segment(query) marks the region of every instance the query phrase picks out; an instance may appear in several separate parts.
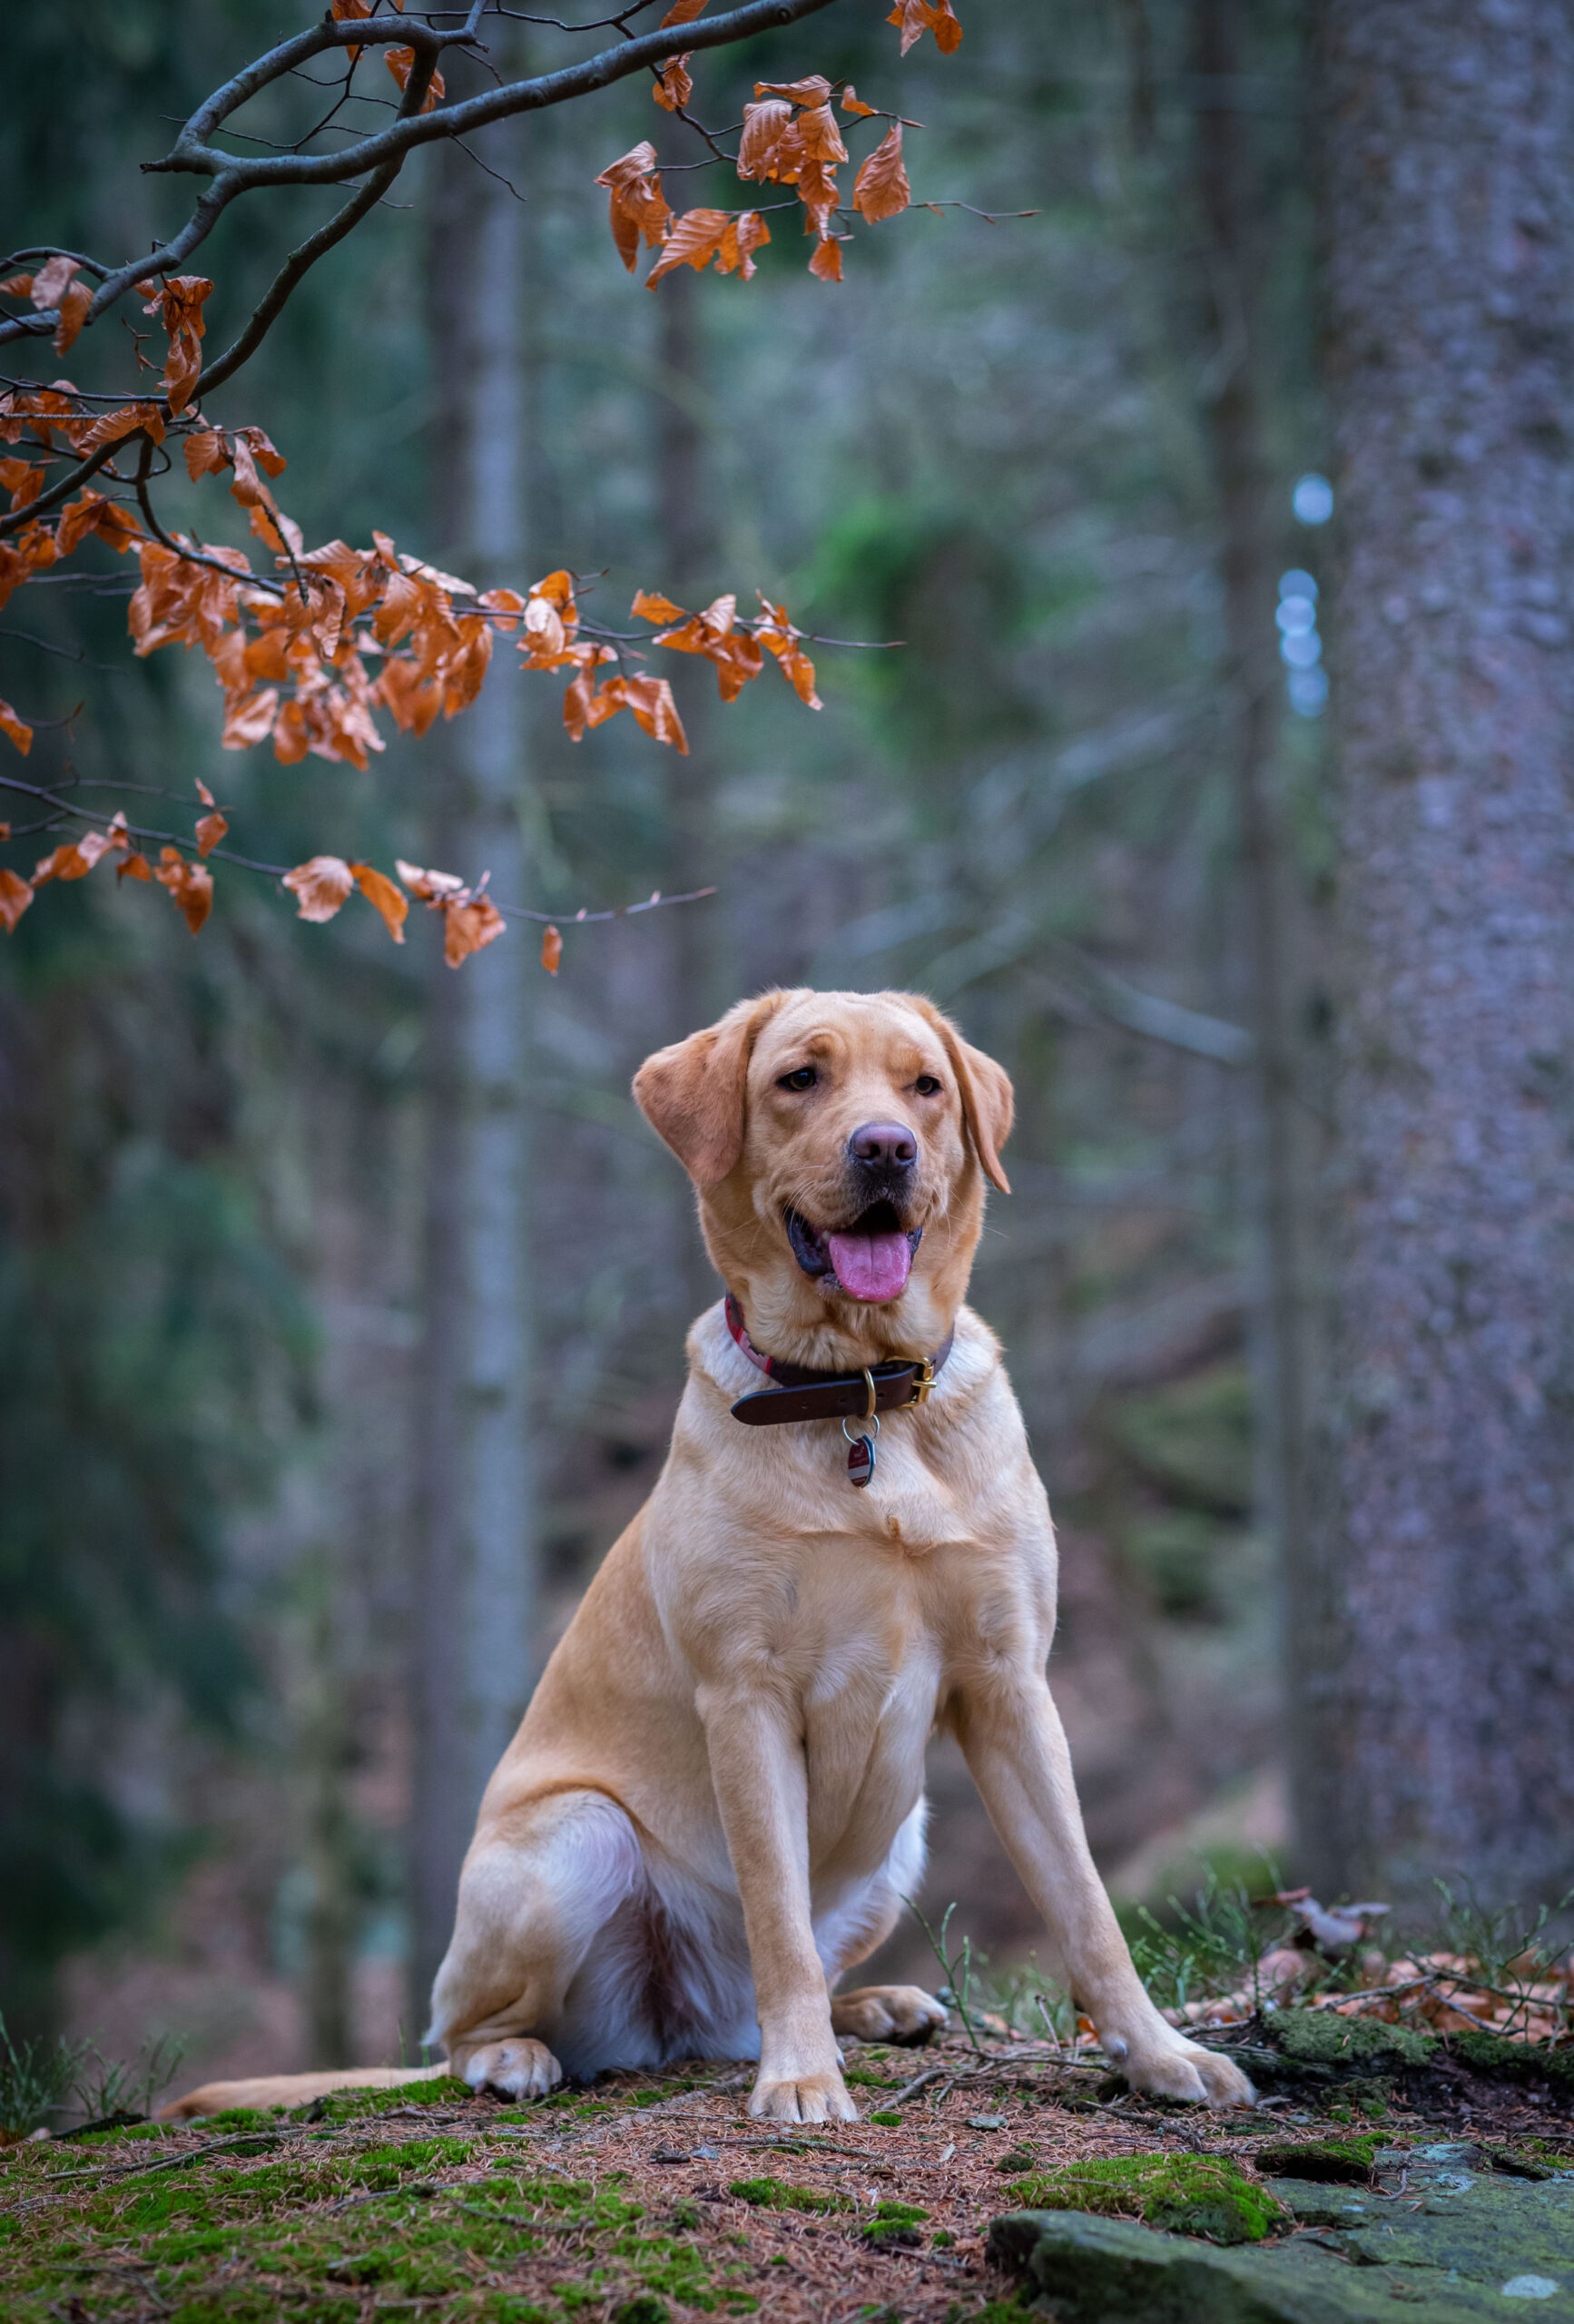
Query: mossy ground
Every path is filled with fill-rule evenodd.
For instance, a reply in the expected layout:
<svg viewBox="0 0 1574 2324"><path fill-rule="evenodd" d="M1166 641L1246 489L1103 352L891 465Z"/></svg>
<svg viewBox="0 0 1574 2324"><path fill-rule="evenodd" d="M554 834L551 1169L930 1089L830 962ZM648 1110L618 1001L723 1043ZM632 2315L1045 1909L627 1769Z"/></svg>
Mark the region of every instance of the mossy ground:
<svg viewBox="0 0 1574 2324"><path fill-rule="evenodd" d="M1000 2324L1019 2312L984 2254L988 2222L1009 2201L1055 2197L1198 2237L1266 2216L1277 2201L1271 2172L1331 2140L1353 2160L1369 2130L1361 2079L1294 2083L1275 2111L1211 2117L1115 2093L1097 2060L1057 2058L1044 2043L992 2042L980 2058L956 2034L921 2056L871 2045L849 2058L860 2103L900 2120L802 2129L749 2121L745 2072L711 2065L605 2080L526 2108L499 2105L450 2082L329 2099L286 2116L242 2112L182 2126L135 2125L0 2150L0 2312L9 2324L361 2324L386 2313L438 2324L663 2324L666 2319L762 2315L785 2324ZM1446 2135L1448 2109L1474 2108L1468 2133L1540 2172L1574 2161L1574 2135L1556 2093L1505 2083L1495 2100L1478 2072L1452 2094L1444 2076L1362 2058L1360 2069L1385 2073L1382 2141L1390 2146ZM1420 2083L1439 2084L1430 2114L1418 2112ZM934 2070L940 2080L908 2093L914 2076Z"/></svg>
<svg viewBox="0 0 1574 2324"><path fill-rule="evenodd" d="M1257 2242L1284 2222L1281 2208L1267 2190L1228 2158L1194 2153L1086 2158L1014 2183L1010 2194L1025 2209L1077 2211L1101 2216L1140 2220L1147 2225L1222 2244Z"/></svg>

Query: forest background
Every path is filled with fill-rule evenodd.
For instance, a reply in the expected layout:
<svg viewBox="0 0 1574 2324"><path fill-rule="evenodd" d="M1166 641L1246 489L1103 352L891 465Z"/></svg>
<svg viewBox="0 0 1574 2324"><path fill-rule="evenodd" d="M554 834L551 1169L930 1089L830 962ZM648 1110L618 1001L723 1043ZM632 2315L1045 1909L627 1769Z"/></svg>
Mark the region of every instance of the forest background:
<svg viewBox="0 0 1574 2324"><path fill-rule="evenodd" d="M357 772L217 750L220 703L202 657L128 658L122 596L28 592L0 625L0 693L37 719L51 767L191 799L205 781L255 856L291 863L321 850L493 872L494 892L557 915L567 939L554 979L520 926L454 975L423 915L397 952L369 913L304 928L272 883L227 873L198 940L154 891L104 880L49 891L0 951L0 1512L7 1608L0 1674L0 1996L15 2024L56 2022L125 2051L166 2028L186 2039L192 2075L409 2055L480 1776L592 1571L654 1478L681 1384L686 1322L715 1295L684 1185L626 1095L639 1059L767 983L917 987L953 1011L1017 1082L1011 1198L993 1204L972 1297L1002 1337L1061 1530L1064 1594L1055 1674L1096 1853L1120 1894L1160 1899L1208 1860L1256 1879L1382 1862L1403 1890L1461 1871L1548 1889L1570 1856L1556 1778L1539 1841L1442 1861L1424 1815L1383 1848L1294 1846L1286 1748L1302 1721L1302 1833L1317 1825L1305 1672L1328 1669L1330 1558L1313 1555L1328 1431L1342 924L1331 728L1342 673L1317 625L1341 516L1314 222L1316 86L1298 7L972 2L959 53L898 54L880 8L851 5L700 64L706 119L733 119L752 82L818 69L928 124L907 146L916 197L972 203L857 231L840 286L812 279L783 230L750 282L677 271L649 296L612 251L595 173L644 135L689 156L641 82L412 159L389 202L306 281L248 372L245 400L290 460L285 501L313 538L384 532L483 585L571 566L616 616L639 586L695 604L758 586L812 632L901 647L816 651L822 712L760 684L724 711L699 663L673 676L693 748L681 759L621 719L571 744L549 684L498 667L478 709ZM274 27L250 2L96 1L16 25L3 198L31 239L137 249L166 218L136 162ZM998 1960L1032 1945L1035 1925L953 1753L937 1748L929 1885ZM225 284L263 283L277 239L250 214L226 226ZM573 930L575 910L714 887L709 900ZM917 1930L891 1943L921 1974Z"/></svg>

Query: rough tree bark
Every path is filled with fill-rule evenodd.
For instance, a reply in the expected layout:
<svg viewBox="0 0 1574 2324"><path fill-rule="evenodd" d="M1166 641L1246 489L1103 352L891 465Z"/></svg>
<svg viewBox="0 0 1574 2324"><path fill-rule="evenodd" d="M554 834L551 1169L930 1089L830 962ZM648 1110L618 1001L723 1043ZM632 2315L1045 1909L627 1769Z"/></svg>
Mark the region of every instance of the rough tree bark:
<svg viewBox="0 0 1574 2324"><path fill-rule="evenodd" d="M1319 1552L1321 1613L1305 1636L1296 1792L1307 1877L1331 1887L1412 1896L1461 1867L1489 1895L1549 1895L1574 1877L1574 924L1569 905L1574 646L1569 604L1574 459L1574 24L1564 0L1325 0L1318 64L1331 404L1343 547L1331 656L1339 743L1337 1356Z"/></svg>
<svg viewBox="0 0 1574 2324"><path fill-rule="evenodd" d="M417 1740L412 1816L411 2008L425 2013L431 1977L451 1930L457 1873L483 1785L521 1712L531 1682L536 1574L527 1375L526 1008L534 952L517 924L457 973L435 964L425 1036L428 1092L426 1327L418 1413L418 1520L414 1643ZM526 426L520 331L525 211L507 187L450 148L444 153L433 262L435 354L439 378L438 510L446 564L482 586L518 583L526 567L524 501ZM507 901L526 892L520 795L526 758L524 689L508 641L498 640L495 672L475 706L448 729L430 860L470 878L489 868L494 891Z"/></svg>

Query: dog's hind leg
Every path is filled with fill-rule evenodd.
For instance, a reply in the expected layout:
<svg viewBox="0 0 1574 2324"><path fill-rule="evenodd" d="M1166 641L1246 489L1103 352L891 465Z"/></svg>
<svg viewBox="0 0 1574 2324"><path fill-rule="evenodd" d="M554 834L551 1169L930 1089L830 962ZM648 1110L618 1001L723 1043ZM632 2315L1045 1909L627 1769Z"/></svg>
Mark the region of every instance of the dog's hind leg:
<svg viewBox="0 0 1574 2324"><path fill-rule="evenodd" d="M557 1790L486 1813L461 1872L454 1936L435 1979L429 2041L446 2051L452 2070L477 2089L490 2088L513 2100L542 2095L564 2077L554 2049L569 1987L597 1936L643 1880L639 1837L622 1807L602 1792L587 1789Z"/></svg>
<svg viewBox="0 0 1574 2324"><path fill-rule="evenodd" d="M908 1898L917 1894L923 1875L928 1804L921 1797L900 1828L886 1861L859 1901L859 1909L835 1946L836 1969L831 1979L869 1958L884 1942L897 1924ZM913 1984L862 1987L831 1995L831 2027L837 2037L914 2046L928 2041L949 2023L946 2008L931 1995Z"/></svg>

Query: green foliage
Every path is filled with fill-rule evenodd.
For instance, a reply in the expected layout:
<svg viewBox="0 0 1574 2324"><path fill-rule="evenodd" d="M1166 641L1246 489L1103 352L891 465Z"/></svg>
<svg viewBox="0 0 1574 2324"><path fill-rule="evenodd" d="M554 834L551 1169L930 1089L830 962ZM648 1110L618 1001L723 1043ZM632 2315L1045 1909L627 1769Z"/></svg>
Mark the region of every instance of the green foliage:
<svg viewBox="0 0 1574 2324"><path fill-rule="evenodd" d="M956 2010L976 2053L983 2053L974 2022L975 1994L979 1965L969 1935L964 1935L959 1950L953 1955L947 1949L949 1929L958 1905L954 1900L945 1909L938 1931L931 1926L914 1900L909 1897L904 1900L919 1923L946 1980L936 1997Z"/></svg>
<svg viewBox="0 0 1574 2324"><path fill-rule="evenodd" d="M1259 1964L1268 1947L1264 1922L1244 1885L1225 1884L1211 1868L1189 1907L1170 1897L1168 1925L1145 1905L1137 1907L1127 1931L1137 1972L1158 2006L1184 2009L1187 2002L1240 1986L1254 1989Z"/></svg>
<svg viewBox="0 0 1574 2324"><path fill-rule="evenodd" d="M73 2086L80 2063L80 2049L57 2038L15 2039L0 2015L0 2134L11 2139L25 2136L64 2104Z"/></svg>
<svg viewBox="0 0 1574 2324"><path fill-rule="evenodd" d="M1574 1909L1574 1890L1531 1911L1515 1900L1496 1907L1483 1905L1468 1881L1458 1889L1440 1877L1434 1884L1442 1904L1440 1936L1442 1948L1471 1959L1482 1984L1514 1992L1538 1982L1568 1948L1569 1917Z"/></svg>
<svg viewBox="0 0 1574 2324"><path fill-rule="evenodd" d="M1150 2226L1221 2244L1238 2244L1260 2240L1277 2228L1286 2215L1273 2196L1226 2158L1201 2155L1151 2155L1114 2158L1087 2158L1018 2182L1010 2191L1027 2208L1091 2212L1099 2216L1139 2219Z"/></svg>

